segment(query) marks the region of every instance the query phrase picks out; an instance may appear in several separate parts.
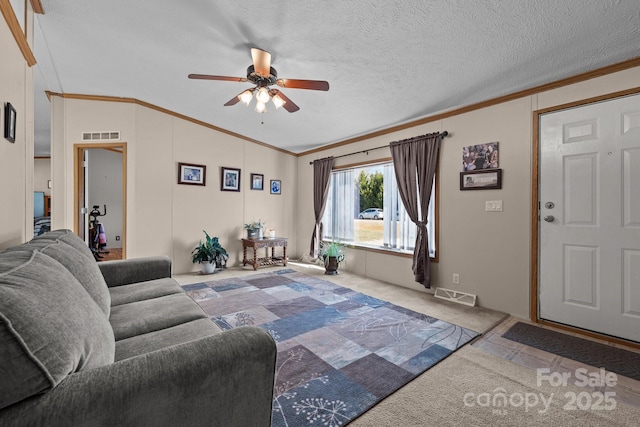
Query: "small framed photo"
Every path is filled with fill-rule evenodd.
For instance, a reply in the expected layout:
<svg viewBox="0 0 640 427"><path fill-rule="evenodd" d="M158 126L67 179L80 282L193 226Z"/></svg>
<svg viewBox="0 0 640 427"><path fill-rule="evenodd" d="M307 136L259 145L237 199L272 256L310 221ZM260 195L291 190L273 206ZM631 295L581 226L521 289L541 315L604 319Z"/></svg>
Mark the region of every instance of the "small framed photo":
<svg viewBox="0 0 640 427"><path fill-rule="evenodd" d="M281 194L281 180L271 180L270 183L270 193L273 194Z"/></svg>
<svg viewBox="0 0 640 427"><path fill-rule="evenodd" d="M12 143L15 143L16 133L16 122L17 114L15 108L8 101L5 105L4 126L4 137Z"/></svg>
<svg viewBox="0 0 640 427"><path fill-rule="evenodd" d="M495 189L501 189L502 183L502 169L494 169L492 170L484 170L460 172L460 190L472 190Z"/></svg>
<svg viewBox="0 0 640 427"><path fill-rule="evenodd" d="M178 163L178 184L193 185L197 185L206 186L206 166L204 165L191 164L183 163Z"/></svg>
<svg viewBox="0 0 640 427"><path fill-rule="evenodd" d="M251 179L251 190L263 190L264 180L264 175L262 174L251 173L250 175Z"/></svg>
<svg viewBox="0 0 640 427"><path fill-rule="evenodd" d="M240 184L241 170L236 168L221 167L221 191L231 191L240 192Z"/></svg>

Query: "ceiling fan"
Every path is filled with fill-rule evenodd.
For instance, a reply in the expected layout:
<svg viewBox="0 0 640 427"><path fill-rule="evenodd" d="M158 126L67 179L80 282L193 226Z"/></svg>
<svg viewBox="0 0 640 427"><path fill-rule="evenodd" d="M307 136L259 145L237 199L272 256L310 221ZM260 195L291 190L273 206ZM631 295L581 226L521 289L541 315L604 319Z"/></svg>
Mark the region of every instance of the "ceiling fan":
<svg viewBox="0 0 640 427"><path fill-rule="evenodd" d="M253 83L255 87L246 90L224 104L224 106L232 106L242 100L248 106L255 93L256 101L256 112L266 112L266 105L271 99L277 109L281 107L291 113L298 111L299 107L279 90L269 86L275 85L284 88L329 91L329 83L325 81L313 80L287 79L278 78L276 70L271 65L271 53L257 48L251 48L253 63L247 70L247 77L234 77L200 74L189 74L187 78L194 79L215 80Z"/></svg>

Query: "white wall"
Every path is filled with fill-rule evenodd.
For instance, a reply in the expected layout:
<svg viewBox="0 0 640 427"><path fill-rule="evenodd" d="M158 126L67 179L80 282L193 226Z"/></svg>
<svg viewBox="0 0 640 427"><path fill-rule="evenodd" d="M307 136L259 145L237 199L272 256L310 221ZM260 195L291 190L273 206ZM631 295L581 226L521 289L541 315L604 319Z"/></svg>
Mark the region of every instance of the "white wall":
<svg viewBox="0 0 640 427"><path fill-rule="evenodd" d="M298 258L307 253L313 228L312 169L308 161L329 155L340 155L387 144L392 141L436 131L447 131L451 134L443 142L439 166L440 224L439 263L433 266L433 285L477 294L479 305L527 318L529 314L530 261L531 257L532 132L533 114L535 110L640 86L640 67L555 89L351 144L296 157L254 144L134 103L109 102L53 97L52 172L54 179L53 199L62 202L54 204L54 227L73 226L73 163L72 148L84 130L119 130L128 147L127 257L164 254L173 257L175 272L195 271L188 254L202 236L203 228L219 238L232 255L230 265L238 264L241 257L242 224L261 218L276 229L278 235L289 237L289 258ZM503 170L502 190L459 191L459 177L462 147L493 141L500 143L500 166ZM345 263L341 268L402 286L423 290L413 279L410 257L353 249L349 249ZM207 187L176 185L178 161L207 165ZM251 172L265 174L265 184L271 179L282 179L283 195L277 196L249 190L249 176ZM242 189L240 193L220 192L220 166L242 168ZM389 151L384 149L337 160L337 166L390 157ZM486 200L503 200L503 212L484 212ZM453 272L460 274L460 285L450 283Z"/></svg>
<svg viewBox="0 0 640 427"><path fill-rule="evenodd" d="M49 179L51 181L51 162L49 158L35 158L34 161L34 179L33 183L34 187L34 191L40 191L45 193L45 195L50 195L51 192L48 186Z"/></svg>
<svg viewBox="0 0 640 427"><path fill-rule="evenodd" d="M175 274L199 270L191 263L190 252L204 236L203 230L218 237L231 256L228 265L238 265L242 259L241 239L244 234L243 224L259 219L266 221L268 226L276 229L279 236L291 238L289 251L295 253L295 198L297 193L296 160L294 156L246 141L135 103L111 102L66 98L55 96L52 105L52 164L54 180L63 184L53 186L53 205L52 228L73 228L73 145L79 143L82 131L101 130L116 130L121 132L121 140L127 143L127 233L126 248L127 258L155 255L167 255L173 258ZM206 165L206 186L177 185L178 162ZM223 166L241 169L241 192L220 192L220 170ZM270 179L281 179L283 187L282 195L271 195L267 185L264 191L251 191L249 179L250 173L263 173L267 184Z"/></svg>
<svg viewBox="0 0 640 427"><path fill-rule="evenodd" d="M0 18L0 51L2 56L0 60L0 129L4 127L4 104L10 101L17 113L16 143L11 143L3 137L3 131L0 132L0 249L20 243L33 236L33 87L32 70L27 64L4 18ZM32 11L28 6L27 15L27 22L32 23Z"/></svg>
<svg viewBox="0 0 640 427"><path fill-rule="evenodd" d="M536 110L640 86L640 67L631 69L518 99L352 144L298 157L298 248L308 248L313 224L312 192L306 190L312 186L312 167L308 162L317 158L354 152L387 144L392 141L436 131L448 131L450 136L444 139L439 161L440 222L439 263L433 265L432 287L445 287L477 294L479 305L513 314L525 318L529 317L531 241L532 153L532 134L533 112ZM499 141L500 167L503 171L502 190L459 191L459 177L463 146ZM421 285L414 282L409 258L350 248L343 268L367 276L410 288L424 290ZM369 153L338 159L336 165L356 163L389 156L388 150L377 150ZM503 200L503 212L485 212L485 203L489 200ZM452 273L460 274L460 285L452 284Z"/></svg>

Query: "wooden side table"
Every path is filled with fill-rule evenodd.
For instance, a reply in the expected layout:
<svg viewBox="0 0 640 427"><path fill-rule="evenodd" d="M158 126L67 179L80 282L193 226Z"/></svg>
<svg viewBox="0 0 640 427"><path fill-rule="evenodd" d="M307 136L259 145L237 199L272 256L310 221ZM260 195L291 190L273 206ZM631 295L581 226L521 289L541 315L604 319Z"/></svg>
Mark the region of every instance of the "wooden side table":
<svg viewBox="0 0 640 427"><path fill-rule="evenodd" d="M285 266L287 265L287 257L286 253L287 243L287 238L277 237L273 238L251 239L242 238L243 250L243 267L250 263L255 271L259 266L272 265L276 265L281 264ZM261 248L266 248L265 257L259 259L257 252ZM247 248L253 248L253 259L247 259ZM275 255L275 247L282 247L282 256L280 257ZM269 257L269 247L271 249L271 253Z"/></svg>

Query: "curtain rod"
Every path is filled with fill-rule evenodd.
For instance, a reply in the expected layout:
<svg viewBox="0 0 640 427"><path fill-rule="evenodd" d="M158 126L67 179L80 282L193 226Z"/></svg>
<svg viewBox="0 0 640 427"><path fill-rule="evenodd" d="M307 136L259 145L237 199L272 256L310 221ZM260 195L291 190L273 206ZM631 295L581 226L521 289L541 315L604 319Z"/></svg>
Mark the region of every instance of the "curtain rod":
<svg viewBox="0 0 640 427"><path fill-rule="evenodd" d="M354 155L356 154L367 153L370 151L381 149L390 147L388 143L387 145L377 147L347 154L336 156L333 158L335 159L348 156ZM438 135L444 138L444 137L448 136L448 131L443 131L443 132ZM313 165L313 161L308 164Z"/></svg>

